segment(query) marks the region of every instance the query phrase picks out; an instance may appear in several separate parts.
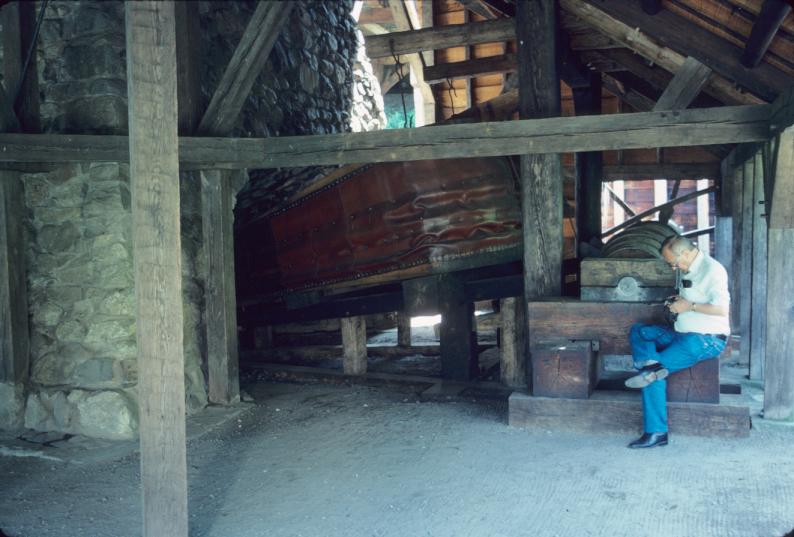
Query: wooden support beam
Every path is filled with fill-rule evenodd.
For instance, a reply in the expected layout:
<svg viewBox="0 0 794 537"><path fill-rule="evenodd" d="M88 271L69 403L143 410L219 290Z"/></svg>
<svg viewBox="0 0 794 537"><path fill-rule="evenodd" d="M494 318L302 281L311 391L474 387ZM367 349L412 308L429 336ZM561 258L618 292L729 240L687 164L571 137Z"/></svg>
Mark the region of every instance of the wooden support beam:
<svg viewBox="0 0 794 537"><path fill-rule="evenodd" d="M686 179L710 179L717 180L721 179L720 163L675 163L653 164L604 165L604 181L635 180L643 180L664 178L669 180Z"/></svg>
<svg viewBox="0 0 794 537"><path fill-rule="evenodd" d="M439 336L441 352L441 375L444 379L464 381L476 378L479 372L478 357L476 337L476 329L472 321L474 310L473 303L466 299L464 282L451 272L438 276L438 293L439 309L442 317Z"/></svg>
<svg viewBox="0 0 794 537"><path fill-rule="evenodd" d="M568 12L580 18L589 25L605 34L670 72L675 73L685 60L684 56L667 46L661 45L646 31L638 30L642 26L657 28L663 26L663 22L657 18L668 13L678 19L673 13L664 10L654 17L652 25L648 26L647 16L643 14L641 23L629 24L613 15L612 11L615 6L626 6L633 2L598 2L598 8L583 0L560 0L560 6ZM754 104L762 101L755 97L737 90L733 82L722 76L713 75L707 86L712 94L726 104ZM695 57L719 72L716 68L696 54L688 54ZM714 36L718 41L724 41ZM639 7L633 6L641 12Z"/></svg>
<svg viewBox="0 0 794 537"><path fill-rule="evenodd" d="M759 65L782 23L792 8L789 1L784 0L765 0L753 25L751 33L745 45L741 58L741 64L751 70Z"/></svg>
<svg viewBox="0 0 794 537"><path fill-rule="evenodd" d="M217 170L199 171L202 199L202 225L204 236L204 247L207 257L207 276L205 290L205 311L209 400L218 404L231 404L239 402L238 347L235 286L233 221L234 217L232 204L233 190L229 172Z"/></svg>
<svg viewBox="0 0 794 537"><path fill-rule="evenodd" d="M400 311L397 316L398 322L397 330L398 346L403 347L411 347L411 315L404 311Z"/></svg>
<svg viewBox="0 0 794 537"><path fill-rule="evenodd" d="M425 69L425 81L431 84L444 82L450 79L465 79L482 76L515 72L518 67L516 55L511 53L450 63L441 63ZM574 67L570 61L566 61L566 56L562 54L560 68L560 77L571 87L583 87L587 86L589 78L587 70L580 66Z"/></svg>
<svg viewBox="0 0 794 537"><path fill-rule="evenodd" d="M631 217L635 216L636 212L623 200L621 196L617 193L608 185L606 185L607 192L614 201Z"/></svg>
<svg viewBox="0 0 794 537"><path fill-rule="evenodd" d="M200 81L201 55L201 32L199 10L199 6L197 2L186 0L177 0L175 4L176 30L177 75L178 127L180 136L188 136L194 134L201 118L201 85Z"/></svg>
<svg viewBox="0 0 794 537"><path fill-rule="evenodd" d="M483 43L501 42L515 39L515 22L511 19L498 19L457 25L439 26L409 31L402 31L379 35L366 36L365 40L367 55L371 58L379 58L461 46L468 46Z"/></svg>
<svg viewBox="0 0 794 537"><path fill-rule="evenodd" d="M577 231L576 235L578 243L587 243L592 239L598 239L601 232L601 189L603 173L603 152L579 152L575 154L576 184L575 198L576 202L576 221ZM572 88L575 112L577 116L601 114L602 104L602 91L601 76L597 73L589 73L590 83L588 87Z"/></svg>
<svg viewBox="0 0 794 537"><path fill-rule="evenodd" d="M676 72L672 80L668 85L654 107L653 111L686 109L692 103L708 80L712 70L692 57L688 57Z"/></svg>
<svg viewBox="0 0 794 537"><path fill-rule="evenodd" d="M527 358L526 338L526 331L524 327L526 323L526 314L523 305L523 297L510 297L500 300L501 329L500 334L500 379L505 385L516 388L525 388L527 384L526 362Z"/></svg>
<svg viewBox="0 0 794 537"><path fill-rule="evenodd" d="M768 140L770 105L683 110L674 113L654 112L576 117L560 117L504 122L431 126L415 129L305 136L288 136L260 139L180 138L180 158L186 169L208 168L222 169L291 167L448 158L569 152L753 142ZM127 139L121 136L0 134L0 163L34 163L126 161L130 158L124 150Z"/></svg>
<svg viewBox="0 0 794 537"><path fill-rule="evenodd" d="M764 201L764 166L762 160L762 151L755 154L754 161L752 183L752 233L751 242L752 246L751 285L751 302L749 330L750 340L749 352L750 370L750 379L763 380L765 375L765 358L767 311L767 260L768 256L767 247L767 225Z"/></svg>
<svg viewBox="0 0 794 537"><path fill-rule="evenodd" d="M458 0L459 3L464 6L465 9L474 13L482 17L486 20L492 20L498 18L497 13L486 3L480 0Z"/></svg>
<svg viewBox="0 0 794 537"><path fill-rule="evenodd" d="M638 111L645 111L652 110L654 105L654 101L646 96L621 82L612 76L602 73L602 77L603 87L622 101Z"/></svg>
<svg viewBox="0 0 794 537"><path fill-rule="evenodd" d="M768 277L767 288L771 290L767 298L767 311L764 395L764 417L769 419L794 420L794 332L794 309L791 304L794 293L794 256L790 254L794 248L794 214L790 211L794 204L794 127L789 127L779 135L774 163L770 168L774 175L772 213L769 218L768 237Z"/></svg>
<svg viewBox="0 0 794 537"><path fill-rule="evenodd" d="M545 150L542 154L522 155L520 164L521 186L522 227L524 231L524 279L525 299L547 296L558 296L561 292L562 256L562 240L563 174L559 152ZM558 17L556 0L527 1L521 0L517 5L515 28L518 47L519 73L519 114L521 118L549 118L540 121L557 121L561 111L559 78L557 70L557 37ZM577 119L581 121L601 116L586 116Z"/></svg>
<svg viewBox="0 0 794 537"><path fill-rule="evenodd" d="M675 205L688 201L702 195L705 195L716 190L716 186L712 186L706 189L693 192L677 198L642 212L627 220L622 223L611 228L605 231L601 234L601 237L605 237L615 233L620 230L633 224L655 213Z"/></svg>
<svg viewBox="0 0 794 537"><path fill-rule="evenodd" d="M230 132L240 113L257 77L264 67L271 50L281 30L288 20L295 3L264 1L259 2L233 55L199 125L198 132L202 134L209 134Z"/></svg>
<svg viewBox="0 0 794 537"><path fill-rule="evenodd" d="M360 316L353 317L344 317L340 319L343 349L343 370L346 375L364 375L367 371L367 349L366 322L364 317Z"/></svg>
<svg viewBox="0 0 794 537"><path fill-rule="evenodd" d="M22 132L41 132L39 106L39 98L37 54L34 46L23 81L22 72L31 47L36 22L36 2L15 1L9 3L0 10L0 23L3 29L2 36L4 72L4 83L9 104L19 121L19 127Z"/></svg>
<svg viewBox="0 0 794 537"><path fill-rule="evenodd" d="M19 172L0 172L0 382L24 385L28 381L29 356L28 310L25 255L26 247L24 234L25 208L24 196Z"/></svg>
<svg viewBox="0 0 794 537"><path fill-rule="evenodd" d="M650 22L647 16L635 2L597 2L593 0L586 0L591 6L597 3L598 9L631 28L642 28L642 31L668 49L680 51L685 55L694 57L728 80L732 80L762 99L770 102L794 83L793 77L769 64L762 64L751 71L741 64L742 49L730 42L686 19L668 10L661 10ZM562 0L568 3L577 3L583 0Z"/></svg>
<svg viewBox="0 0 794 537"><path fill-rule="evenodd" d="M176 55L174 6L172 2L138 1L126 3L126 46L129 113L129 149L137 321L139 419L144 537L161 536L188 537L186 463L184 365L178 163Z"/></svg>

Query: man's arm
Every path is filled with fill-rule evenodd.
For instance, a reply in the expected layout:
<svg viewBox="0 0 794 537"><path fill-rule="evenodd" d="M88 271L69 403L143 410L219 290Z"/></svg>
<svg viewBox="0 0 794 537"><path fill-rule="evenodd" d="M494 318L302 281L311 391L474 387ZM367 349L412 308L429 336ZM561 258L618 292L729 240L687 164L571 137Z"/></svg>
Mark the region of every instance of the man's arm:
<svg viewBox="0 0 794 537"><path fill-rule="evenodd" d="M680 296L677 296L674 302L668 306L670 310L675 313L682 313L688 311L694 311L708 315L719 316L725 317L729 315L729 309L727 306L705 303L694 303Z"/></svg>

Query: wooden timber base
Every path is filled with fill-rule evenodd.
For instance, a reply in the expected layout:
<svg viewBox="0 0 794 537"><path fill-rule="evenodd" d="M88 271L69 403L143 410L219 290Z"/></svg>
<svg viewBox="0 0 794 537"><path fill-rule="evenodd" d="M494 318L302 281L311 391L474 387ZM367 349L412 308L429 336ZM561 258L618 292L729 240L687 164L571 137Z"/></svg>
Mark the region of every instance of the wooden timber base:
<svg viewBox="0 0 794 537"><path fill-rule="evenodd" d="M508 422L511 427L561 429L593 433L612 432L622 432L637 434L642 432L642 404L638 393L606 392L595 391L590 399L571 399L536 397L516 392L509 397L509 413ZM671 433L697 436L748 437L751 425L749 409L731 396L723 396L723 404L690 403L674 402L668 404L668 419Z"/></svg>

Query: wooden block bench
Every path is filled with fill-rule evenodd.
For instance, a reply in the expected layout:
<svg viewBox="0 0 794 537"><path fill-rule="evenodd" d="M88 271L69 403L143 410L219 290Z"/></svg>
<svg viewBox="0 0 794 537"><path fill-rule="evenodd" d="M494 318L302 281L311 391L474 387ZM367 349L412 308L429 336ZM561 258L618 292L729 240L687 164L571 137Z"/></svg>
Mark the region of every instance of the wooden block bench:
<svg viewBox="0 0 794 537"><path fill-rule="evenodd" d="M665 324L664 307L660 304L617 302L591 302L558 299L553 300L529 302L528 309L530 348L545 341L562 339L599 341L601 354L629 355L631 351L628 335L632 325L637 323L650 324ZM720 398L719 359L702 361L691 368L671 375L668 379L668 401L675 402L719 403Z"/></svg>
<svg viewBox="0 0 794 537"><path fill-rule="evenodd" d="M596 366L597 362L594 349L591 341L575 341L560 340L538 343L531 347L530 352L532 363L532 393L536 396L588 399L598 383Z"/></svg>

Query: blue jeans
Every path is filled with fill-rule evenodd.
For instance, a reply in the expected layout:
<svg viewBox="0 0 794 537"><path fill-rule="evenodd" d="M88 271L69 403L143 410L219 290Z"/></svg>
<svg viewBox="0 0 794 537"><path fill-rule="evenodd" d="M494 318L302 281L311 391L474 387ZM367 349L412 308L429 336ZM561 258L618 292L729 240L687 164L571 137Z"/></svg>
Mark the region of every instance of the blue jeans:
<svg viewBox="0 0 794 537"><path fill-rule="evenodd" d="M639 369L649 360L658 361L671 373L688 368L701 361L719 356L726 346L726 341L715 336L695 333L679 333L667 326L634 324L630 332L630 340L635 368ZM667 380L663 379L654 382L642 389L642 395L644 419L644 431L648 433L666 433L668 429L667 420L666 395Z"/></svg>

